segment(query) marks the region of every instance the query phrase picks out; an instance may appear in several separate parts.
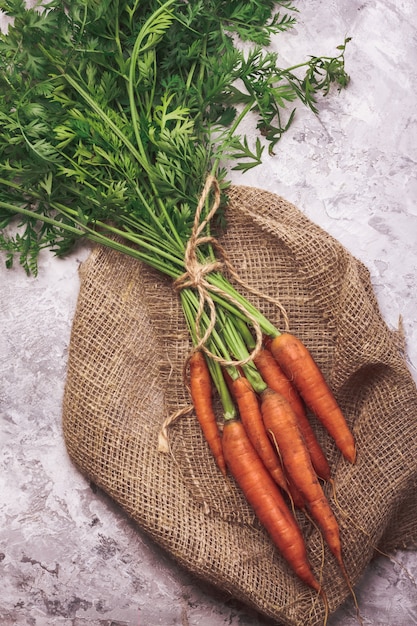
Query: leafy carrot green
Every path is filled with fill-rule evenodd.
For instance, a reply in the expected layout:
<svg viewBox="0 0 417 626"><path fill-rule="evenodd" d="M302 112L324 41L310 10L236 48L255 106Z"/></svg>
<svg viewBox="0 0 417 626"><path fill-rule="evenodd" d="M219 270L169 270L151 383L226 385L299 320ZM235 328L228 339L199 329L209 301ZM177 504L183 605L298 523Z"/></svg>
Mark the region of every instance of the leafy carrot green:
<svg viewBox="0 0 417 626"><path fill-rule="evenodd" d="M244 171L259 164L266 144L272 150L293 119L296 99L315 111L317 98L332 82L341 88L347 84L343 46L336 57L312 57L292 68L279 68L276 54L267 48L272 36L290 29L295 24L294 11L289 2L262 2L231 3L215 0L204 2L108 0L101 2L78 0L40 2L36 8L27 8L22 0L1 0L0 8L14 23L0 38L0 247L5 251L8 267L16 255L27 272L36 273L39 251L48 247L58 255L68 254L78 239L85 238L114 247L176 277L183 271L184 246L190 235L197 201L208 173L213 173L221 186L223 204L228 184L226 163ZM251 112L260 133L253 146L239 131L240 122ZM221 225L225 219L220 210L216 218ZM18 233L5 227L19 225Z"/></svg>

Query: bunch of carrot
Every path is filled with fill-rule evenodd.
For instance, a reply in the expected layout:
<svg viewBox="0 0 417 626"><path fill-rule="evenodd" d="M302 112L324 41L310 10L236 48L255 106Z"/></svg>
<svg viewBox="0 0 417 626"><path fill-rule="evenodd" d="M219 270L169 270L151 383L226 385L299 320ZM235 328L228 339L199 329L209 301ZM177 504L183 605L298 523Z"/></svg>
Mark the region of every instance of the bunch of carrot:
<svg viewBox="0 0 417 626"><path fill-rule="evenodd" d="M265 339L261 349L255 355L252 363L242 367L229 365L222 368L225 383L232 402L225 413L223 427L219 430L212 402L211 358L198 349L190 357L190 390L197 417L220 471L225 475L229 471L241 489L273 542L299 578L325 597L322 586L310 567L303 537L292 510L294 505L307 512L317 525L347 580L348 576L344 565L338 523L323 490L321 481L331 481L331 469L307 416L305 406L312 411L331 436L344 457L351 463L355 463L356 451L354 438L346 420L320 370L306 346L294 335L287 331ZM221 391L224 400L224 387Z"/></svg>

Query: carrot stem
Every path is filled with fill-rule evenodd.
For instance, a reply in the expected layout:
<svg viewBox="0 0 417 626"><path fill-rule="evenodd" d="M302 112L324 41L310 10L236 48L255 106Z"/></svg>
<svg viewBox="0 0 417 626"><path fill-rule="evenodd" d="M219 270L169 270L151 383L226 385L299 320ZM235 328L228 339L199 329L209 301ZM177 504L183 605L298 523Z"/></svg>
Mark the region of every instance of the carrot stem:
<svg viewBox="0 0 417 626"><path fill-rule="evenodd" d="M246 323L240 318L236 318L234 321L236 328L239 332L246 346L250 351L254 350L255 346L256 346L256 342Z"/></svg>
<svg viewBox="0 0 417 626"><path fill-rule="evenodd" d="M221 274L217 272L213 272L207 276L207 280L213 285L222 289L235 299L238 302L257 320L261 327L263 332L273 338L281 334L279 330L253 305L233 287L229 280L228 280ZM250 324L250 320L246 319L245 321ZM243 319L243 316L238 315L239 318ZM225 308L229 308L224 304Z"/></svg>
<svg viewBox="0 0 417 626"><path fill-rule="evenodd" d="M219 309L219 318L222 324L222 328L224 332L226 342L231 348L234 357L238 360L245 360L250 356L245 344L230 315L226 317L223 311ZM241 366L246 376L250 382L256 393L261 393L267 386L260 375L252 361L249 362Z"/></svg>
<svg viewBox="0 0 417 626"><path fill-rule="evenodd" d="M225 381L221 367L219 363L213 359L207 358L207 362L213 382L219 395L222 404L225 420L236 418L236 409ZM198 341L195 326L195 318L198 305L195 293L191 290L186 288L181 291L181 301L185 317L191 338L194 346L198 345ZM230 356L219 334L214 330L208 346L209 350L217 356L220 356L230 361ZM203 313L202 321L208 324L207 316Z"/></svg>

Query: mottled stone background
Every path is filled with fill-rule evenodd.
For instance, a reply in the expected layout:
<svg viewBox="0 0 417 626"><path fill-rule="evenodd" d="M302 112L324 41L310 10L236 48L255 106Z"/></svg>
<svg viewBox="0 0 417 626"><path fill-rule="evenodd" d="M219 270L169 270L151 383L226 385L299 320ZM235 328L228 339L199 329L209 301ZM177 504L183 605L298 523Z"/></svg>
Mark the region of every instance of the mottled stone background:
<svg viewBox="0 0 417 626"><path fill-rule="evenodd" d="M78 290L78 267L89 251L83 248L64 261L44 254L38 279L28 278L18 266L11 270L0 267L0 623L5 626L85 626L125 625L134 626L261 626L266 622L231 599L206 588L183 571L145 537L106 496L83 478L68 460L61 432L61 408L70 331ZM266 157L263 166L243 177L234 174L233 182L258 186L286 197L340 241L369 268L382 313L390 327L397 328L399 316L403 317L410 369L417 381L417 243L416 168L417 14L414 0L328 0L295 1L300 10L297 29L274 40L283 65L296 63L310 54L333 54L346 35L353 37L347 49L347 67L352 79L348 91L320 103L320 118L300 108L293 126L277 148L275 157ZM409 626L417 623L417 587L410 574L417 578L417 552L401 552L394 555L397 563L381 557L371 563L356 592L366 626ZM351 602L330 619L331 626L352 626L357 623Z"/></svg>

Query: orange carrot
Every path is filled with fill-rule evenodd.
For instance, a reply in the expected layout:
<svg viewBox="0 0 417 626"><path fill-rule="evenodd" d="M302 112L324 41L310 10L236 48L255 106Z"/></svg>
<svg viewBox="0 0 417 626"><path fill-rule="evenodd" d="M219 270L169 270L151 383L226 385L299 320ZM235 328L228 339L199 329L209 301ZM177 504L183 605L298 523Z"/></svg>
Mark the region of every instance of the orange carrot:
<svg viewBox="0 0 417 626"><path fill-rule="evenodd" d="M294 518L288 508L280 491L257 454L247 435L242 422L237 420L227 420L224 426L222 439L224 456L229 469L261 523L268 533L271 539L291 567L301 580L314 589L323 594L321 587L311 570L301 532Z"/></svg>
<svg viewBox="0 0 417 626"><path fill-rule="evenodd" d="M298 423L310 455L313 466L318 476L328 482L331 478L331 469L326 457L320 444L317 439L313 429L304 410L301 414L297 414Z"/></svg>
<svg viewBox="0 0 417 626"><path fill-rule="evenodd" d="M283 464L294 483L303 496L308 510L319 526L327 543L342 569L344 574L346 570L343 563L339 529L338 523L328 502L312 465L309 453L306 447L294 412L286 399L282 395L268 389L261 394L261 408L265 427L273 436L279 448Z"/></svg>
<svg viewBox="0 0 417 626"><path fill-rule="evenodd" d="M331 472L329 464L319 443L312 427L307 417L303 403L296 389L284 373L271 352L267 349L263 349L258 354L254 360L256 366L266 384L275 391L282 394L289 402L297 416L302 433L311 457L314 468L319 477L325 480L329 480L331 476Z"/></svg>
<svg viewBox="0 0 417 626"><path fill-rule="evenodd" d="M275 358L269 349L263 348L253 360L263 379L268 386L286 397L296 414L304 412L303 403L297 391L276 361Z"/></svg>
<svg viewBox="0 0 417 626"><path fill-rule="evenodd" d="M264 429L267 433L276 452L280 460L281 467L284 474L287 485L287 493L290 498L292 504L296 507L300 509L305 509L305 502L303 497L299 489L295 485L291 477L288 473L282 462L278 444L273 435L270 431L266 431L265 424Z"/></svg>
<svg viewBox="0 0 417 626"><path fill-rule="evenodd" d="M225 476L227 472L223 454L221 438L213 408L212 397L212 384L210 375L206 361L202 352L196 351L191 356L189 361L190 373L190 387L191 395L197 418L199 422L208 445L222 474Z"/></svg>
<svg viewBox="0 0 417 626"><path fill-rule="evenodd" d="M290 333L283 333L273 339L271 346L271 350L278 363L286 375L293 383L300 393L306 404L314 413L333 438L337 446L348 461L354 464L356 457L356 448L354 438L343 414L333 394L309 351L299 339Z"/></svg>
<svg viewBox="0 0 417 626"><path fill-rule="evenodd" d="M238 406L240 417L250 441L268 470L275 481L284 491L288 491L288 484L283 471L279 457L278 457L264 426L257 396L248 380L242 376L233 381L232 385L234 397Z"/></svg>

